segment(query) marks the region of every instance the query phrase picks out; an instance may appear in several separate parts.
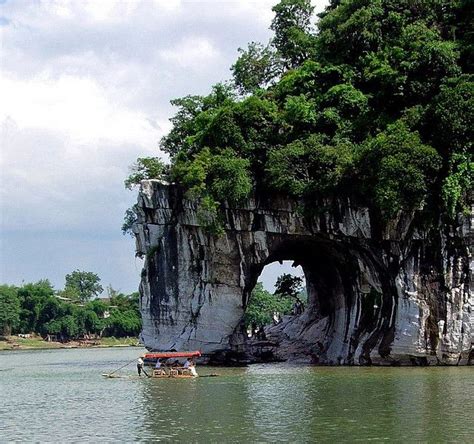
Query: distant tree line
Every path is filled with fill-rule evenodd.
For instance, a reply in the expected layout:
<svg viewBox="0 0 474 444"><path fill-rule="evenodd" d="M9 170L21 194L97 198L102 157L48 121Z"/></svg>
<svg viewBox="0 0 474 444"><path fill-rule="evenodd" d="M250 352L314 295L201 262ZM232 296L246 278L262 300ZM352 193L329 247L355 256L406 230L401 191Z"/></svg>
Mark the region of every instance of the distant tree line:
<svg viewBox="0 0 474 444"><path fill-rule="evenodd" d="M19 286L0 284L0 336L8 336L14 334L39 334L45 338L50 337L63 341L92 337L123 337L138 336L142 326L139 308L139 294L136 292L126 295L115 290L110 286L106 287L108 298L97 298L104 288L100 285L100 279L95 273L76 270L66 276L64 289L57 291L47 279ZM244 326L253 335L258 334L266 326L279 321L284 315L299 314L303 311L307 300L307 296L303 278L284 273L276 281L274 294L266 290L261 283L257 283L249 298L244 317Z"/></svg>
<svg viewBox="0 0 474 444"><path fill-rule="evenodd" d="M110 336L118 337L137 336L141 330L141 319L139 309L139 297L138 292L127 295L120 293L109 286L107 289L108 297L103 299L97 297L104 290L100 283L100 279L95 273L76 270L66 276L66 283L63 290L56 291L47 279L32 283L26 283L21 286L5 285L0 285L0 335L37 333L45 337L53 337L62 341L66 341L80 338Z"/></svg>

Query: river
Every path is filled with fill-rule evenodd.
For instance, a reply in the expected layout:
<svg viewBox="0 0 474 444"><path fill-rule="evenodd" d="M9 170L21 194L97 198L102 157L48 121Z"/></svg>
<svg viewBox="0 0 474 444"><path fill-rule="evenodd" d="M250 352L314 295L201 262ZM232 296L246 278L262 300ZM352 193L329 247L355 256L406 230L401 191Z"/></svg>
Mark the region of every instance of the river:
<svg viewBox="0 0 474 444"><path fill-rule="evenodd" d="M105 349L84 349L0 352L0 441L47 442L140 442L165 441L198 442L276 442L280 441L309 442L385 441L392 442L472 442L474 434L474 367L390 368L314 367L279 364L254 365L244 368L198 368L201 375L217 373L221 376L181 380L137 378L134 363L120 372L125 378L107 379L100 375L119 367L139 355L141 348L109 348Z"/></svg>

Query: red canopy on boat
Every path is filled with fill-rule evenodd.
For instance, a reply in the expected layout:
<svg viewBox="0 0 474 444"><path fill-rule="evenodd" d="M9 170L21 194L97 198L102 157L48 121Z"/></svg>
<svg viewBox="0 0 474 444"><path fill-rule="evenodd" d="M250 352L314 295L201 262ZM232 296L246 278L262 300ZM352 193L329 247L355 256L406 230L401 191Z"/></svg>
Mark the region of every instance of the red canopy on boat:
<svg viewBox="0 0 474 444"><path fill-rule="evenodd" d="M149 353L145 354L145 359L157 359L178 358L191 358L196 357L196 358L201 356L201 352L199 351L191 351L189 352L159 352Z"/></svg>

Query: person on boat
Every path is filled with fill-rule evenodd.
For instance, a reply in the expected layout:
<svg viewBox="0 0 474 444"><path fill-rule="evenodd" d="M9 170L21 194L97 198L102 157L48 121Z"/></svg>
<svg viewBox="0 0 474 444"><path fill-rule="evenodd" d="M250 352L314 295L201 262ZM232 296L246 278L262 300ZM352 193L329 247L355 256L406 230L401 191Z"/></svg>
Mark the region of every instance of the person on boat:
<svg viewBox="0 0 474 444"><path fill-rule="evenodd" d="M142 356L140 356L137 361L137 372L140 377L143 370L144 362Z"/></svg>
<svg viewBox="0 0 474 444"><path fill-rule="evenodd" d="M190 366L192 362L189 357L188 359L187 357L186 361L183 366L184 369L189 369Z"/></svg>
<svg viewBox="0 0 474 444"><path fill-rule="evenodd" d="M166 366L163 366L163 365L160 358L158 358L155 365L155 369L153 373L155 377L156 376L165 375L166 373Z"/></svg>
<svg viewBox="0 0 474 444"><path fill-rule="evenodd" d="M195 365L193 360L190 360L190 364L188 368L192 376L197 377L198 375L196 370Z"/></svg>

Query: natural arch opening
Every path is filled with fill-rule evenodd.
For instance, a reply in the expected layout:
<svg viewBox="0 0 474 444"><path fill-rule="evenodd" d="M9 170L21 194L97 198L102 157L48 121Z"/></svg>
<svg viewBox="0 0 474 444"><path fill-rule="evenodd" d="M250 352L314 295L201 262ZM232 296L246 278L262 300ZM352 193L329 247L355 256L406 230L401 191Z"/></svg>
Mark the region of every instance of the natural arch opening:
<svg viewBox="0 0 474 444"><path fill-rule="evenodd" d="M262 271L255 286L250 294L245 311L244 321L247 337L259 339L265 339L265 328L282 323L286 317L302 314L307 303L306 281L302 267L293 263L292 261L283 261L279 262L274 262L265 266Z"/></svg>
<svg viewBox="0 0 474 444"><path fill-rule="evenodd" d="M384 300L384 282L377 264L373 262L370 252L359 245L354 245L345 240L322 238L311 236L294 236L290 238L281 236L268 243L272 246L266 259L260 263L254 264L253 270L247 274L248 278L244 299L244 309L252 308L252 291L259 288L258 281L268 281L278 263L291 263L295 270L301 269L305 281L306 299L303 307L271 320L258 335L252 334L247 342L247 349L253 360L269 361L273 360L298 359L319 363L336 364L352 364L357 357L357 363L370 363L370 354L374 347L379 347L382 352L391 339L389 329L392 323L393 303L391 299Z"/></svg>

